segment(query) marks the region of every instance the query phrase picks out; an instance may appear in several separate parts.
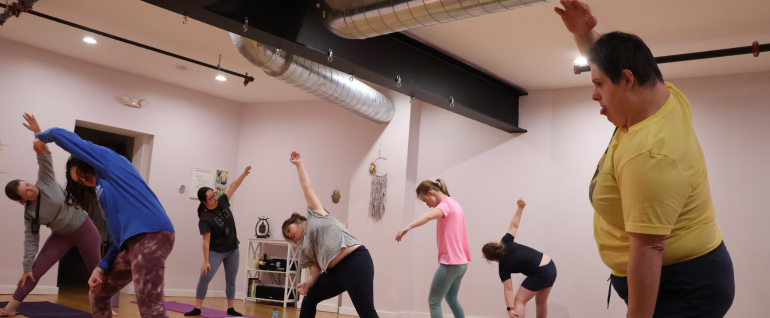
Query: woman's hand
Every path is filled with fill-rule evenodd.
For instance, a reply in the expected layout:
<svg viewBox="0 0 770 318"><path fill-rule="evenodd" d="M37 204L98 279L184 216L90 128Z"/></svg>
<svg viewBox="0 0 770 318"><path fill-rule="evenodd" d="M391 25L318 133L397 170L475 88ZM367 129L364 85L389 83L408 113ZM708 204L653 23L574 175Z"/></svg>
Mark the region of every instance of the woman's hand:
<svg viewBox="0 0 770 318"><path fill-rule="evenodd" d="M290 162L295 165L298 165L303 162L299 153L295 151L294 151L291 153Z"/></svg>
<svg viewBox="0 0 770 318"><path fill-rule="evenodd" d="M592 31L597 24L597 20L595 16L592 15L588 5L577 0L560 0L564 10L555 6L554 10L562 19L569 32L578 35L584 35Z"/></svg>
<svg viewBox="0 0 770 318"><path fill-rule="evenodd" d="M396 241L399 242L402 240L403 236L407 234L407 232L411 229L407 228L405 228L399 231L398 232L396 237Z"/></svg>
<svg viewBox="0 0 770 318"><path fill-rule="evenodd" d="M208 263L204 263L201 268L201 275L206 275L207 273L207 272L211 271L211 268L210 263L206 262Z"/></svg>
<svg viewBox="0 0 770 318"><path fill-rule="evenodd" d="M519 199L518 198L517 205L520 208L524 208L526 205L527 204L524 198L523 197Z"/></svg>
<svg viewBox="0 0 770 318"><path fill-rule="evenodd" d="M309 289L307 282L302 282L297 286L297 290L301 295L306 296L307 292L307 289Z"/></svg>
<svg viewBox="0 0 770 318"><path fill-rule="evenodd" d="M92 273L92 274L88 281L89 286L92 293L97 294L99 293L102 283L102 278L104 271L104 269L100 267L96 267Z"/></svg>
<svg viewBox="0 0 770 318"><path fill-rule="evenodd" d="M515 312L513 308L510 308L512 309L508 311L509 317L510 318L517 318L519 317Z"/></svg>
<svg viewBox="0 0 770 318"><path fill-rule="evenodd" d="M244 170L243 174L242 174L244 177L249 175L250 173L251 168L252 168L251 166L247 166Z"/></svg>
<svg viewBox="0 0 770 318"><path fill-rule="evenodd" d="M27 122L26 124L22 124L29 130L35 133L37 133L41 132L41 130L38 123L37 124L36 118L32 115L26 113L22 116Z"/></svg>
<svg viewBox="0 0 770 318"><path fill-rule="evenodd" d="M36 138L34 142L33 140L33 149L38 156L45 154L51 154L51 153L47 147L46 143L43 142Z"/></svg>
<svg viewBox="0 0 770 318"><path fill-rule="evenodd" d="M33 272L29 271L30 272L25 271L21 277L17 286L22 287L23 287L27 278L31 279L33 283L35 280L33 276Z"/></svg>

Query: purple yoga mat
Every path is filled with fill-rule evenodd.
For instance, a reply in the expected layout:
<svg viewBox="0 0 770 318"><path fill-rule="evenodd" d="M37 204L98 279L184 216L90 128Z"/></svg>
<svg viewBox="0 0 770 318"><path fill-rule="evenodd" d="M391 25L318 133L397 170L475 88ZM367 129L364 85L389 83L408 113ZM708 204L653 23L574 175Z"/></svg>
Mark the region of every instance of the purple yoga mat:
<svg viewBox="0 0 770 318"><path fill-rule="evenodd" d="M18 314L32 318L62 317L71 318L93 318L92 313L90 313L60 305L45 301L46 302L22 302L20 306L16 310ZM5 307L8 302L0 302L0 307Z"/></svg>
<svg viewBox="0 0 770 318"><path fill-rule="evenodd" d="M195 306L190 304L181 303L174 301L168 301L164 303L167 310L183 313L189 312L195 308ZM215 310L213 309L202 307L201 310L201 315L198 317L211 318L217 318L234 317L227 315L226 311ZM253 316L244 315L243 318L258 318ZM131 303L136 303L136 301L131 301Z"/></svg>

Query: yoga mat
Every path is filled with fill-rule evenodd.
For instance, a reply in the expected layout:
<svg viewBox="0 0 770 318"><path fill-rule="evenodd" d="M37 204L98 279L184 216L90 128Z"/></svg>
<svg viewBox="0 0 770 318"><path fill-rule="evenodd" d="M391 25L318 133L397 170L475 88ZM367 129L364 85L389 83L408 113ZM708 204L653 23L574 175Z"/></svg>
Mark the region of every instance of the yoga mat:
<svg viewBox="0 0 770 318"><path fill-rule="evenodd" d="M168 301L164 303L167 310L176 312L185 313L193 310L196 306L189 304L181 303L174 301ZM222 311L203 307L201 309L201 315L198 317L211 318L216 318L235 317L233 316L228 316L226 311ZM251 316L245 315L241 317L248 318L258 318ZM131 303L136 303L136 301L131 301Z"/></svg>
<svg viewBox="0 0 770 318"><path fill-rule="evenodd" d="M45 301L46 302L22 302L20 306L16 310L18 314L32 318L62 317L71 318L93 318L92 313L87 312L64 306ZM0 302L0 307L5 307L8 302Z"/></svg>

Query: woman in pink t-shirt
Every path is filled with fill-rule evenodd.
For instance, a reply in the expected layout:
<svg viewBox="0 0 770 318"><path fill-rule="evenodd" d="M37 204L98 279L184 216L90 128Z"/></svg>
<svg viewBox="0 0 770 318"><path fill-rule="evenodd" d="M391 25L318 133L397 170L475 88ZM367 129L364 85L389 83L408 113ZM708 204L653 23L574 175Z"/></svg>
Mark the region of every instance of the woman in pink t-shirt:
<svg viewBox="0 0 770 318"><path fill-rule="evenodd" d="M443 318L441 307L441 300L445 298L452 311L455 318L464 318L464 310L457 300L457 296L462 279L467 269L467 263L471 260L469 250L463 211L461 207L449 194L445 182L441 179L421 181L416 190L417 197L429 206L434 209L422 215L397 233L396 241L401 241L402 237L410 230L423 225L433 219L437 219L437 238L439 267L435 273L429 294L429 303L431 318Z"/></svg>

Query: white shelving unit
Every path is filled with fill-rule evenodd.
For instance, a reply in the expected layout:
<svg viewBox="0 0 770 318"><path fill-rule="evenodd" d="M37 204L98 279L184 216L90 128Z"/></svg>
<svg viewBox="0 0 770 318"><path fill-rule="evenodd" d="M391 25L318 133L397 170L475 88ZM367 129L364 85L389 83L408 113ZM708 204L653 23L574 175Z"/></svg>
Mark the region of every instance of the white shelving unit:
<svg viewBox="0 0 770 318"><path fill-rule="evenodd" d="M289 270L293 267L299 269L298 259L299 257L299 252L294 246L285 240L273 239L249 238L248 255L248 259L247 264L249 264L260 255L262 255L264 250L264 245L280 245L285 246L287 250L286 267L287 271L279 271L252 269L246 269L246 291L245 295L249 295L249 278L258 278L264 282L261 276L262 273L273 274L284 274L284 285L283 283L284 293L283 300L279 300L253 297L245 297L243 302L250 301L270 301L283 303L283 307L286 308L288 303L296 303L299 295L296 289L300 279L299 270ZM290 295L294 295L293 299L289 299Z"/></svg>

